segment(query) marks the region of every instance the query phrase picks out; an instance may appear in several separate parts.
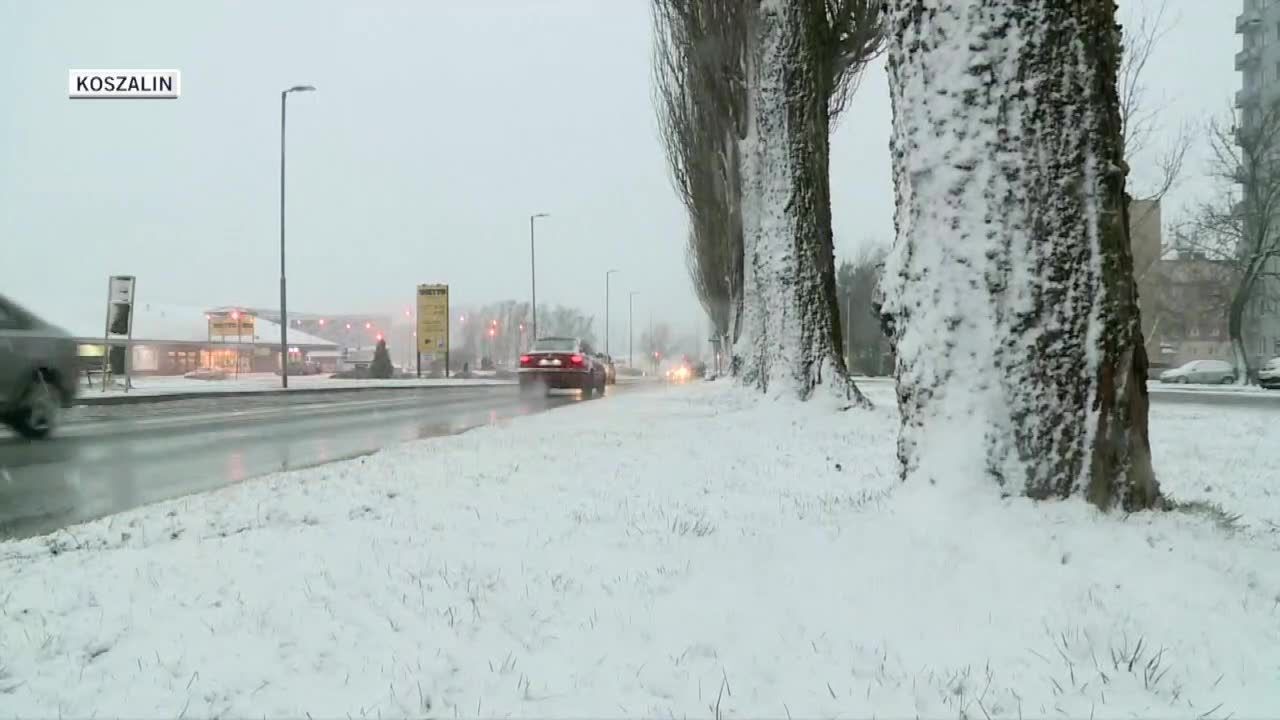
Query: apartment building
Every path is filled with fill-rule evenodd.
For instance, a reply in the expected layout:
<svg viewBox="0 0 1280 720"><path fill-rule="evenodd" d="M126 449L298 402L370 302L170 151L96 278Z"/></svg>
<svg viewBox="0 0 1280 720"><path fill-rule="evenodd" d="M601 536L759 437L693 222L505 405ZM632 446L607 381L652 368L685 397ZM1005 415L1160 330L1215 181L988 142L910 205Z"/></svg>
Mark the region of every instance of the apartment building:
<svg viewBox="0 0 1280 720"><path fill-rule="evenodd" d="M1243 0L1241 14L1236 18L1235 31L1242 36L1242 49L1235 55L1235 69L1241 73L1241 87L1235 95L1235 104L1239 112L1239 122L1244 129L1254 127L1260 120L1265 109L1280 105L1280 0ZM1257 364L1280 354L1280 290L1275 279L1266 279L1258 289L1246 317L1245 350ZM1274 260L1270 271L1280 272L1280 260Z"/></svg>

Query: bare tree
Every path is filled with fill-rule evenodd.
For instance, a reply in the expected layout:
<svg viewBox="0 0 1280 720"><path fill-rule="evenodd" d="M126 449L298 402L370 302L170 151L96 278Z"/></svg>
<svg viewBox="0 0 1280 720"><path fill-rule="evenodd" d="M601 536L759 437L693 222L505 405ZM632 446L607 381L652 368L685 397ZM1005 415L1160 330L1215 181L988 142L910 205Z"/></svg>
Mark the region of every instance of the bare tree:
<svg viewBox="0 0 1280 720"><path fill-rule="evenodd" d="M1234 285L1227 313L1228 334L1232 345L1237 383L1248 383L1252 375L1253 363L1246 349L1246 315L1252 303L1260 299L1280 277L1280 227L1276 224L1280 211L1280 103L1234 112L1230 125L1215 120L1210 123L1211 174L1219 183L1219 198L1202 204L1180 235L1183 244L1231 267Z"/></svg>
<svg viewBox="0 0 1280 720"><path fill-rule="evenodd" d="M807 400L817 386L826 383L841 396L861 405L866 401L850 379L842 356L830 205L830 128L833 115L841 111L866 64L881 50L880 0L753 0L748 42L747 131L742 147L744 282L743 328L734 354L742 382L763 391L788 393Z"/></svg>
<svg viewBox="0 0 1280 720"><path fill-rule="evenodd" d="M1146 69L1155 49L1173 26L1168 13L1168 0L1143 0L1133 4L1132 21L1126 23L1122 41L1122 58L1118 80L1121 122L1123 127L1125 160L1131 168L1143 163L1143 158L1152 153L1153 182L1142 186L1133 196L1144 199L1160 200L1178 183L1193 136L1192 126L1182 124L1160 148L1152 148L1153 138L1164 128L1160 120L1168 108L1168 102L1163 99L1153 99L1144 78Z"/></svg>
<svg viewBox="0 0 1280 720"><path fill-rule="evenodd" d="M1186 235L1194 228L1188 223L1175 229L1173 246L1150 270L1151 279L1142 291L1150 293L1149 302L1144 304L1143 319L1147 321L1149 311L1152 317L1145 341L1149 350L1157 337L1188 338L1193 328L1211 338L1224 337L1229 343L1229 332L1218 333L1219 328L1226 330L1231 298L1237 285L1238 265L1233 259L1223 260L1195 247L1202 244Z"/></svg>
<svg viewBox="0 0 1280 720"><path fill-rule="evenodd" d="M1161 498L1151 463L1147 425L1146 362L1129 244L1123 134L1117 82L1122 41L1112 2L973 0L889 0L889 74L894 116L893 161L897 198L897 238L884 274L883 310L893 334L901 423L899 455L904 478L945 483L985 478L1012 492L1036 498L1083 496L1101 508L1143 509L1159 505Z"/></svg>

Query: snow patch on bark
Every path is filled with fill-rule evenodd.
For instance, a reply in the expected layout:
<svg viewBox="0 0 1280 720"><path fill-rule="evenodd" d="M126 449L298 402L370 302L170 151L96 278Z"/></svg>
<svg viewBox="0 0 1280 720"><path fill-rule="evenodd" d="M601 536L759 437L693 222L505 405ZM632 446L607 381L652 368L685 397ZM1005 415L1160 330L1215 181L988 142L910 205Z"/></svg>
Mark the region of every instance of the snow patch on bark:
<svg viewBox="0 0 1280 720"><path fill-rule="evenodd" d="M889 74L894 113L893 144L897 240L885 266L883 310L892 321L902 427L898 448L904 475L932 482L962 478L988 488L993 479L1012 493L1077 490L1089 469L1089 450L1100 419L1096 409L1104 316L1100 238L1103 198L1096 149L1091 145L1097 119L1088 112L1093 71L1078 40L1064 41L1060 33L1079 36L1074 15L1043 0L1010 3L996 1L896 0L890 4Z"/></svg>
<svg viewBox="0 0 1280 720"><path fill-rule="evenodd" d="M807 400L822 385L845 404L869 405L847 375L834 338L836 308L829 208L827 98L821 67L812 67L813 39L807 36L808 15L816 10L777 0L764 0L754 9L748 73L748 133L742 144L742 208L744 259L744 301L742 329L735 351L741 383L775 397L788 395Z"/></svg>
<svg viewBox="0 0 1280 720"><path fill-rule="evenodd" d="M760 44L749 74L749 133L743 144L744 194L745 317L740 347L744 362L743 380L776 396L798 393L795 371L802 359L797 354L802 351L801 323L796 314L793 284L800 271L793 234L796 225L790 200L796 172L786 140L787 101L785 79L784 23L781 4L775 0L762 0L756 14L759 24L754 31Z"/></svg>

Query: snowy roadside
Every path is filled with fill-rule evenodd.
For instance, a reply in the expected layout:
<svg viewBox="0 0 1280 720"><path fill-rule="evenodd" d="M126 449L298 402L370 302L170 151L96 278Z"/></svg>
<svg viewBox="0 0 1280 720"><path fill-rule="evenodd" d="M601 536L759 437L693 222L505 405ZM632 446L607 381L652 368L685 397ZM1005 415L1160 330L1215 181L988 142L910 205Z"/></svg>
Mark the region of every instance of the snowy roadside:
<svg viewBox="0 0 1280 720"><path fill-rule="evenodd" d="M1214 394L1233 395L1247 394L1273 397L1280 403L1280 391L1266 389L1256 385L1229 385L1164 383L1151 379L1148 383L1148 390L1152 393ZM861 386L893 386L894 381L893 377L878 376L876 377L857 377L856 381Z"/></svg>
<svg viewBox="0 0 1280 720"><path fill-rule="evenodd" d="M1204 515L1181 513L1104 518L1079 502L1034 504L957 480L956 487L905 487L895 481L892 387L868 387L878 409L839 414L822 407L760 402L720 382L627 394L445 439L409 444L365 458L269 478L109 518L45 538L0 546L0 706L18 716L463 716L981 717L1280 716L1280 537L1268 523L1280 520L1276 452L1280 431L1257 410L1155 407L1152 429L1161 480L1179 497L1211 500L1245 517L1229 532Z"/></svg>

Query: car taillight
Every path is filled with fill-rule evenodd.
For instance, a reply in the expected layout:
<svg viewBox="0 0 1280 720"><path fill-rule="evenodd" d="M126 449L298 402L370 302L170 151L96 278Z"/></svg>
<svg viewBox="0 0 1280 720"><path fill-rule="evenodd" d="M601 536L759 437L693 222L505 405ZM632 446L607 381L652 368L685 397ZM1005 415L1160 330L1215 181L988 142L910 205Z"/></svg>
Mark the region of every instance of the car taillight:
<svg viewBox="0 0 1280 720"><path fill-rule="evenodd" d="M570 357L570 361L572 365L577 366L582 366L584 363L584 356L579 354L575 354Z"/></svg>
<svg viewBox="0 0 1280 720"><path fill-rule="evenodd" d="M532 364L532 360L531 356L527 355L521 355L519 361L521 366L526 366Z"/></svg>

